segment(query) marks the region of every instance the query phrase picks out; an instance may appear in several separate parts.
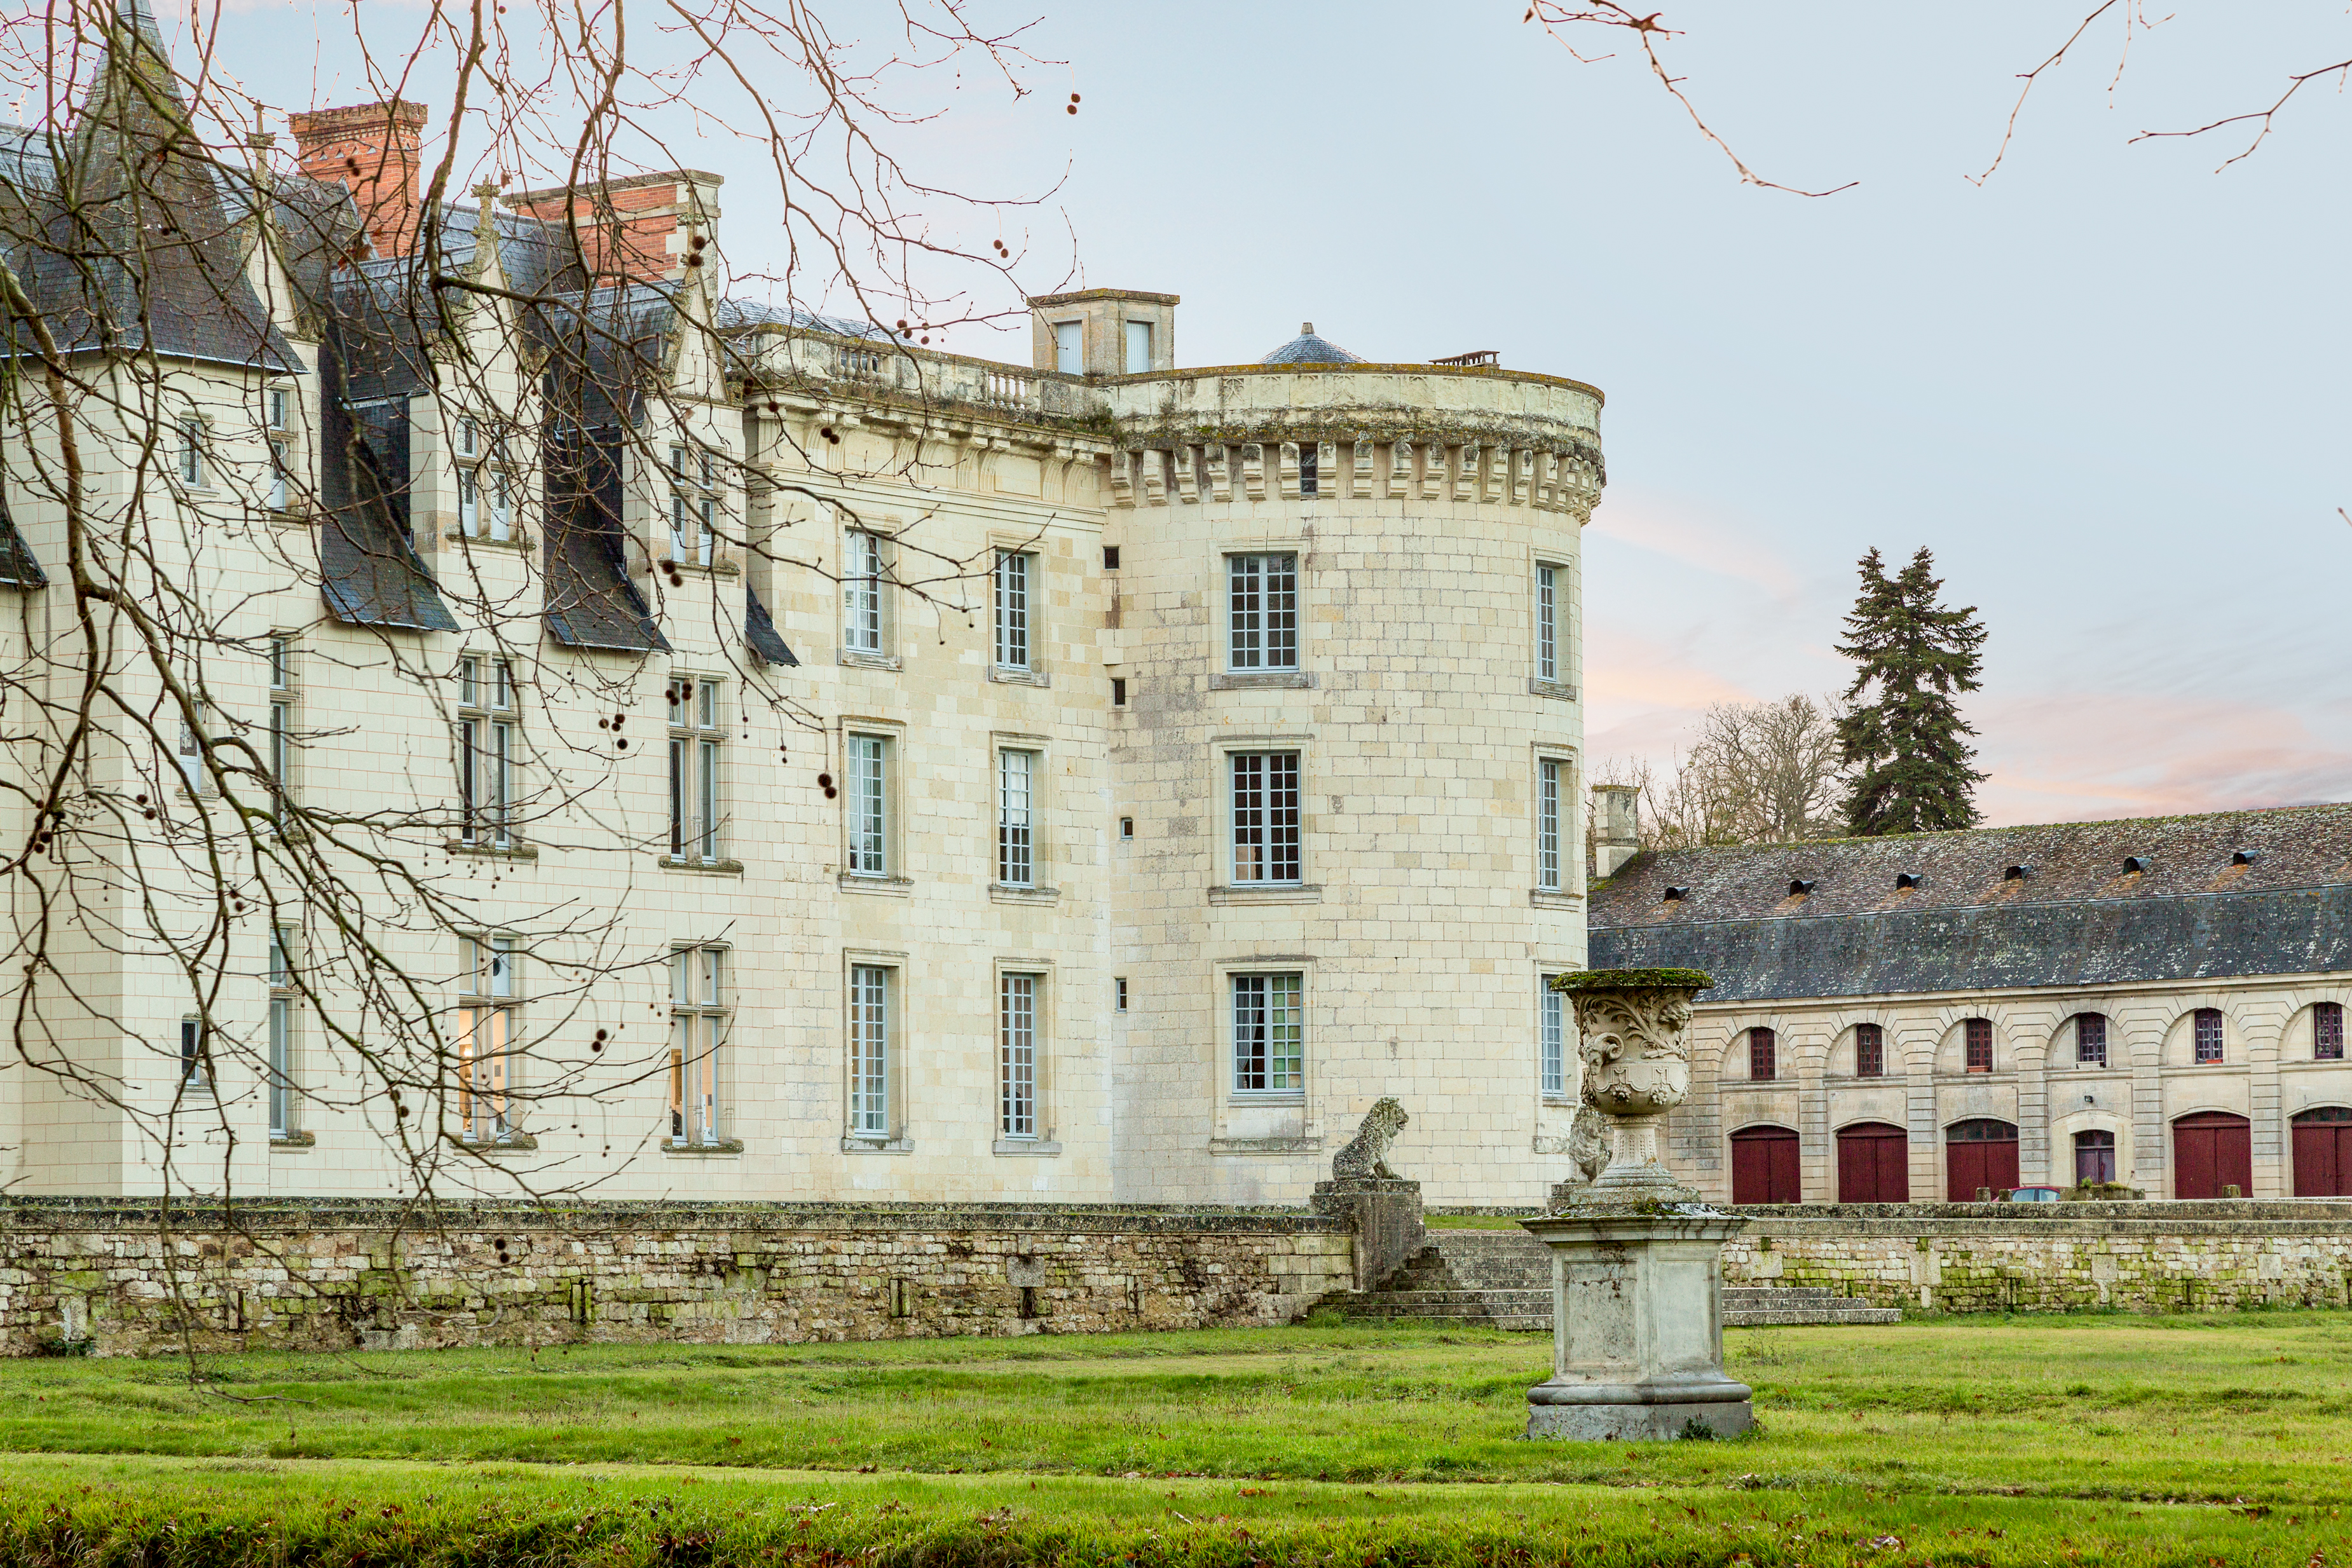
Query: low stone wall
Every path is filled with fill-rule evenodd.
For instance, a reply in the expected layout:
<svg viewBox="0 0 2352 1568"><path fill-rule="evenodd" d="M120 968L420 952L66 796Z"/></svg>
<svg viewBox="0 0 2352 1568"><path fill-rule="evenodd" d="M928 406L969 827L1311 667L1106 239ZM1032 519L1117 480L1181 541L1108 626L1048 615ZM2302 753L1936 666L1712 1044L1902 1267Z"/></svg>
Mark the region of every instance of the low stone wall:
<svg viewBox="0 0 2352 1568"><path fill-rule="evenodd" d="M338 1349L652 1342L751 1343L1246 1325L1287 1322L1352 1279L1353 1236L1346 1221L1290 1209L1012 1205L617 1204L560 1209L491 1203L427 1210L396 1203L309 1202L171 1210L136 1200L0 1199L0 1354L143 1354L182 1347Z"/></svg>
<svg viewBox="0 0 2352 1568"><path fill-rule="evenodd" d="M1746 1206L1733 1210L1751 1223L1725 1248L1724 1276L1727 1285L1822 1286L1878 1304L1956 1312L2113 1309L2140 1312L2200 1311L2278 1305L2352 1306L2352 1200L2034 1204L1962 1204Z"/></svg>

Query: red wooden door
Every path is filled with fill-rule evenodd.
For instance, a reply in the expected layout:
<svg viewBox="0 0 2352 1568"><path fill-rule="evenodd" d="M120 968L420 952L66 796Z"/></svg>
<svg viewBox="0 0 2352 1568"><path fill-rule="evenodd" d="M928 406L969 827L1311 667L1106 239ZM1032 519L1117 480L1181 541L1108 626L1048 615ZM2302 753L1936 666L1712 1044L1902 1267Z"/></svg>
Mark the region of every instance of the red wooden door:
<svg viewBox="0 0 2352 1568"><path fill-rule="evenodd" d="M1996 1199L2019 1183L2019 1147L2017 1128L2012 1124L1989 1118L1958 1123L1947 1129L1948 1202L1976 1202L1979 1189L1989 1189Z"/></svg>
<svg viewBox="0 0 2352 1568"><path fill-rule="evenodd" d="M1801 1202L1798 1134L1789 1129L1767 1126L1743 1129L1731 1134L1734 1204Z"/></svg>
<svg viewBox="0 0 2352 1568"><path fill-rule="evenodd" d="M2175 1196L2179 1198L2221 1198L2224 1186L2235 1185L2242 1197L2251 1193L2251 1127L2247 1118L2219 1112L2196 1113L2176 1120L2174 1126Z"/></svg>
<svg viewBox="0 0 2352 1568"><path fill-rule="evenodd" d="M2330 1107L2298 1113L2292 1121L2294 1195L2300 1197L2329 1197L2352 1196L2352 1108Z"/></svg>
<svg viewBox="0 0 2352 1568"><path fill-rule="evenodd" d="M1861 1124L1840 1130L1837 1142L1840 1203L1879 1203L1904 1202L1908 1200L1907 1135L1901 1128L1884 1124Z"/></svg>

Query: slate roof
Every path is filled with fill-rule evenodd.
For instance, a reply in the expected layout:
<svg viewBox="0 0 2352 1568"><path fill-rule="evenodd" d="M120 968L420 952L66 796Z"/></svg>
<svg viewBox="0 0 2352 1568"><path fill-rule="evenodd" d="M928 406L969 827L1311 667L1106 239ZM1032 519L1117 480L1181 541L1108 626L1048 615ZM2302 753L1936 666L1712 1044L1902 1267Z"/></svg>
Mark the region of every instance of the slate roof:
<svg viewBox="0 0 2352 1568"><path fill-rule="evenodd" d="M26 589L44 587L47 581L47 575L14 523L8 512L4 496L0 496L0 585Z"/></svg>
<svg viewBox="0 0 2352 1568"><path fill-rule="evenodd" d="M1362 363L1362 358L1339 347L1314 333L1311 323L1302 323L1301 335L1265 356L1260 362L1266 365L1297 363Z"/></svg>
<svg viewBox="0 0 2352 1568"><path fill-rule="evenodd" d="M457 631L428 568L415 551L408 522L407 490L410 460L405 402L396 402L363 410L356 420L343 391L339 353L321 354L322 428L320 498L325 514L318 533L322 596L331 614L347 622L402 630Z"/></svg>
<svg viewBox="0 0 2352 1568"><path fill-rule="evenodd" d="M747 606L744 631L745 641L755 655L768 664L792 666L800 664L776 629L767 608L755 590L747 586Z"/></svg>
<svg viewBox="0 0 2352 1568"><path fill-rule="evenodd" d="M2152 980L2352 970L2352 803L2187 817L2063 824L1807 843L1644 852L1591 892L1589 962L1595 967L1692 966L1717 977L1707 1001L2039 987L2084 987Z"/></svg>
<svg viewBox="0 0 2352 1568"><path fill-rule="evenodd" d="M668 652L669 648L628 569L621 510L623 494L619 431L609 427L575 433L549 445L548 501L543 552L545 622L551 636L566 646L630 653Z"/></svg>

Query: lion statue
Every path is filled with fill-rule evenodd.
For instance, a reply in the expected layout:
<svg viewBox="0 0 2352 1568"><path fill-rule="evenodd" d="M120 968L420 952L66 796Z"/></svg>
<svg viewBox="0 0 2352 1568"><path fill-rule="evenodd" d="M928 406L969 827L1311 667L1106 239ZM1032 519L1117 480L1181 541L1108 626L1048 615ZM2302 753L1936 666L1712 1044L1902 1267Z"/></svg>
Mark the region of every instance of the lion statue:
<svg viewBox="0 0 2352 1568"><path fill-rule="evenodd" d="M1395 1097L1383 1097L1370 1109L1354 1138L1337 1154L1332 1166L1334 1180L1401 1179L1387 1165L1385 1157L1398 1132L1408 1124L1409 1118Z"/></svg>
<svg viewBox="0 0 2352 1568"><path fill-rule="evenodd" d="M1590 1105L1579 1105L1570 1130L1570 1153L1577 1166L1582 1181L1588 1184L1598 1179L1611 1161L1608 1119Z"/></svg>

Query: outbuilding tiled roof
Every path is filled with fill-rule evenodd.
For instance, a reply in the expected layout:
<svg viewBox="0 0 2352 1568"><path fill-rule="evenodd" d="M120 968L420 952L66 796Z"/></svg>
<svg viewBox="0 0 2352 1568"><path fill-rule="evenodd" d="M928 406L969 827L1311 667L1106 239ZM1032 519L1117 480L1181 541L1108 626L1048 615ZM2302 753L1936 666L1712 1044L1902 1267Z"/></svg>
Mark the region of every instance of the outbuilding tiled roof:
<svg viewBox="0 0 2352 1568"><path fill-rule="evenodd" d="M1823 841L1643 852L1591 891L1589 961L1596 967L1684 966L1706 969L1718 980L1707 1001L2057 986L2352 969L2352 803L2302 808Z"/></svg>

